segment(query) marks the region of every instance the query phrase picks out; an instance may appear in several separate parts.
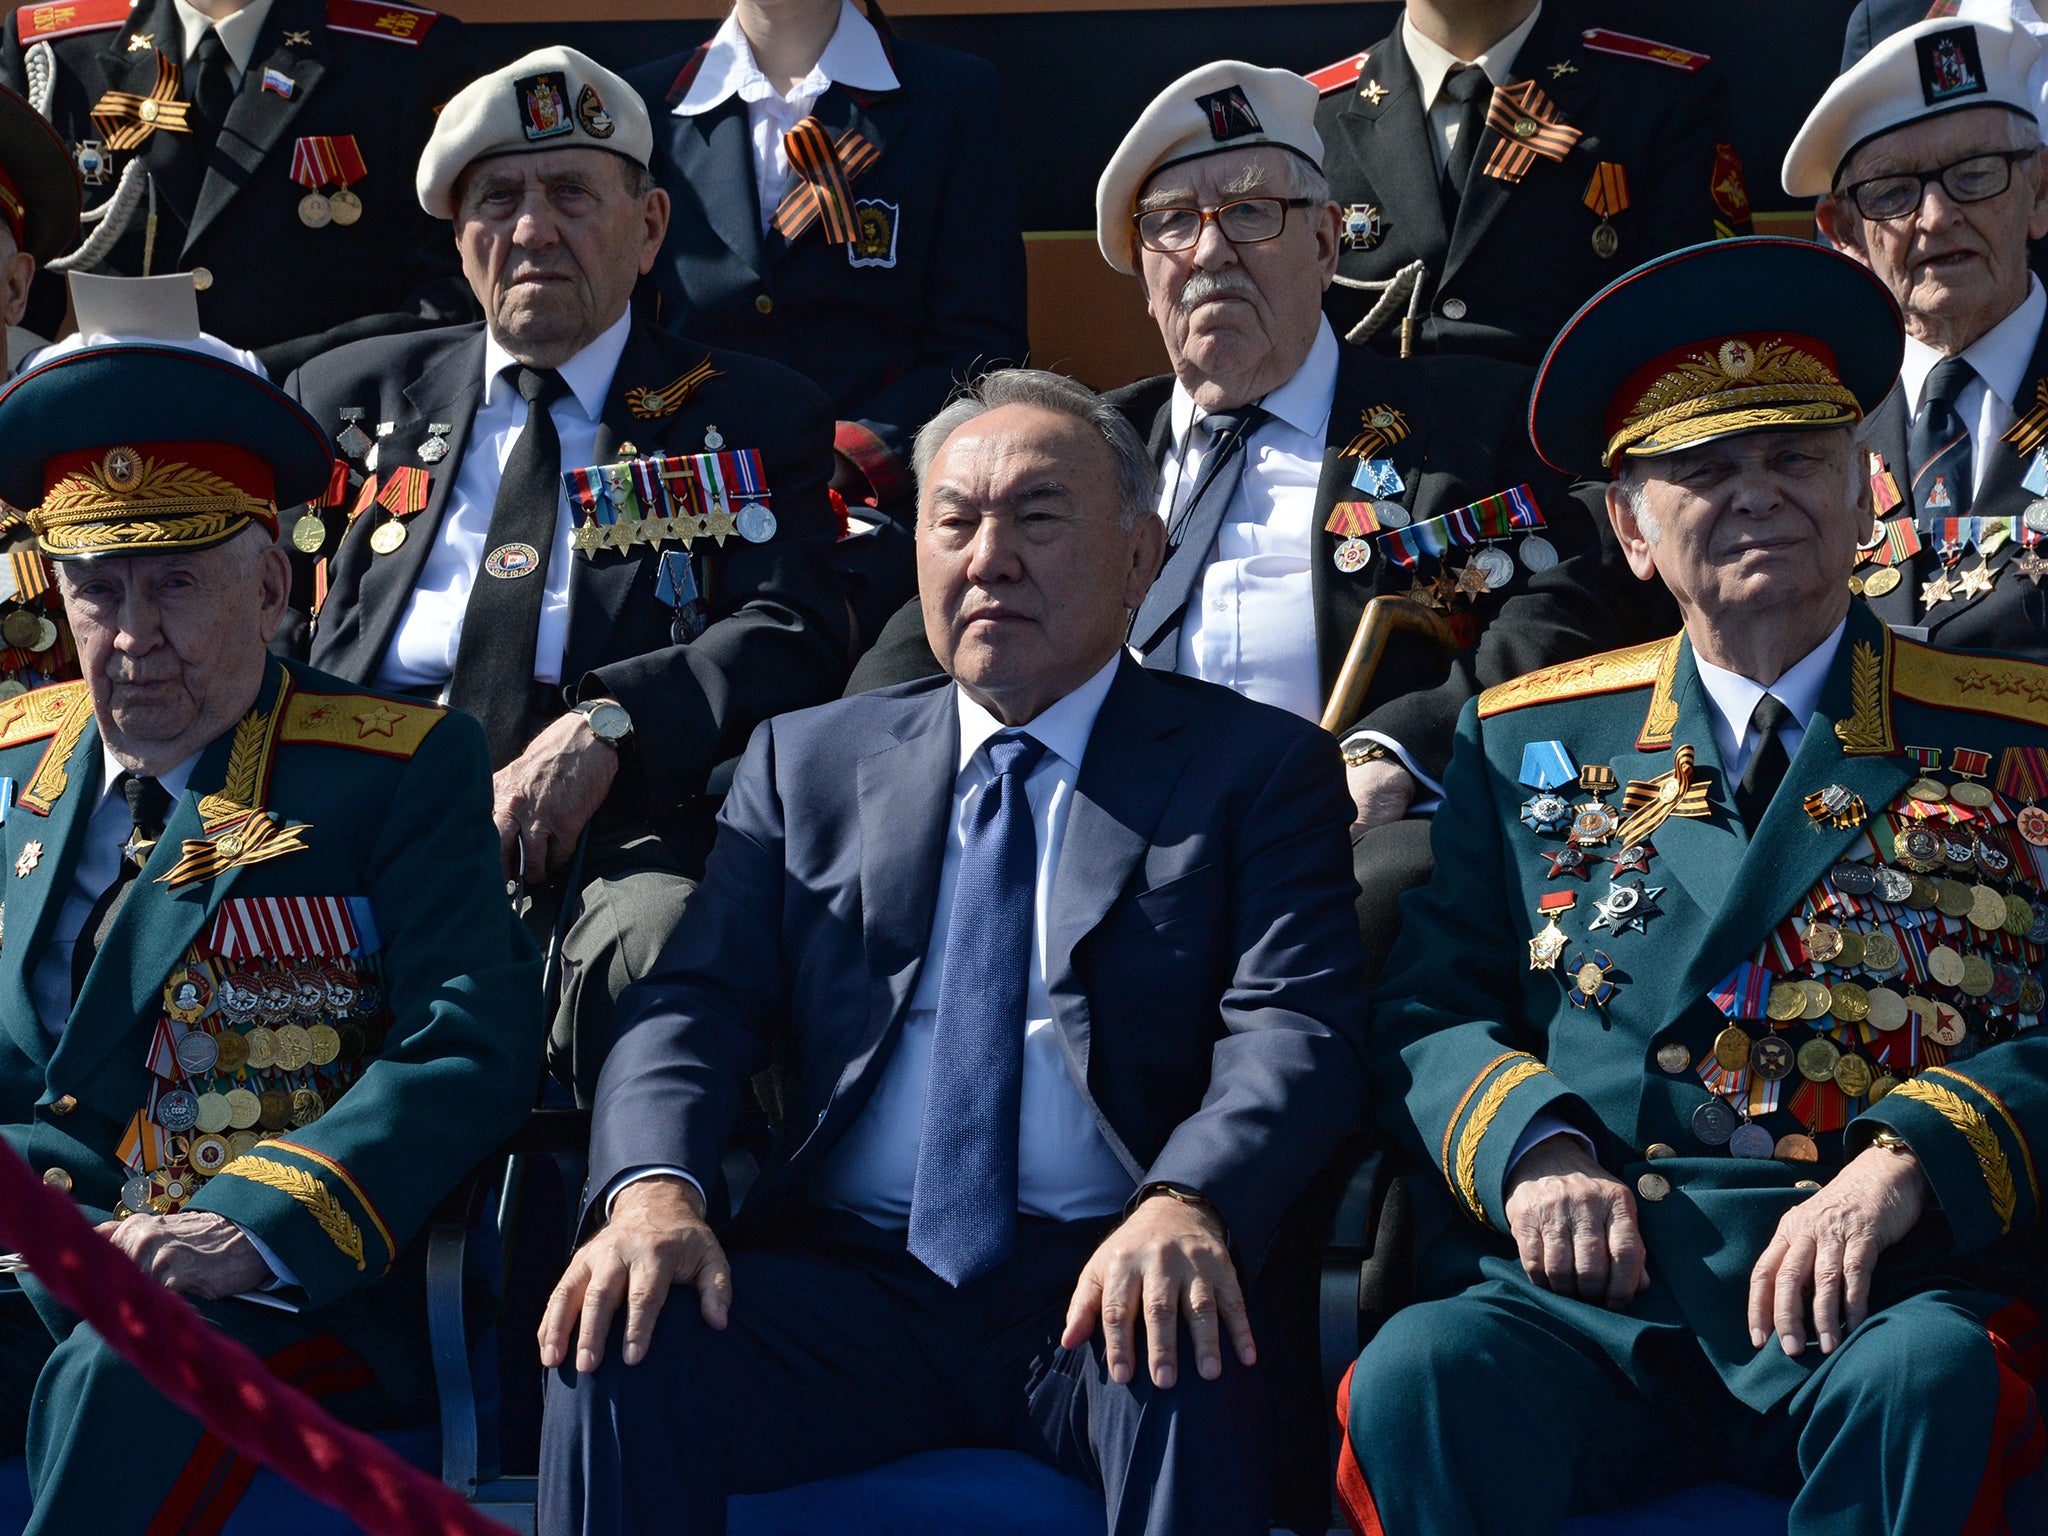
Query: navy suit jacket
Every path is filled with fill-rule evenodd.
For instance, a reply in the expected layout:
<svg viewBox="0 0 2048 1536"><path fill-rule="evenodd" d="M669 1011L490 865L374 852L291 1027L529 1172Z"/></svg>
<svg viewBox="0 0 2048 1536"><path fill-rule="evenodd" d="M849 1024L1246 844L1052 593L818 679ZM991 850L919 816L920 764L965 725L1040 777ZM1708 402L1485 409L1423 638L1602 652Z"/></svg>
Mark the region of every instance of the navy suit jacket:
<svg viewBox="0 0 2048 1536"><path fill-rule="evenodd" d="M1349 802L1334 738L1292 717L1204 682L1148 672L1125 659L1098 716L1077 783L1050 908L1049 995L1067 1064L1133 1181L1170 1180L1200 1189L1223 1214L1242 1262L1256 1263L1286 1207L1359 1117L1365 981L1346 826ZM589 1168L593 1196L632 1167L677 1165L711 1187L753 1074L774 1067L780 1111L774 1147L745 1212L767 1214L802 1199L808 1174L861 1113L895 1046L926 955L958 765L958 713L952 680L942 676L776 718L758 728L727 798L706 876L653 972L619 999L620 1035L598 1082Z"/></svg>
<svg viewBox="0 0 2048 1536"><path fill-rule="evenodd" d="M842 428L840 446L860 463L885 503L909 491L910 440L959 382L996 365L1022 362L1027 351L1025 262L1015 177L999 111L1001 84L987 62L949 49L887 36L884 40L900 85L894 92L853 91L835 84L818 102L814 114L836 137L850 128L878 149L880 158L850 184L856 203L873 204L889 246L855 266L846 246L828 245L818 221L790 241L776 232L762 236L746 104L735 97L700 117L675 115L704 50L641 67L626 76L645 99L655 129L653 174L674 200L671 222L653 274L661 297L661 323L696 340L773 359L807 376L830 396Z"/></svg>

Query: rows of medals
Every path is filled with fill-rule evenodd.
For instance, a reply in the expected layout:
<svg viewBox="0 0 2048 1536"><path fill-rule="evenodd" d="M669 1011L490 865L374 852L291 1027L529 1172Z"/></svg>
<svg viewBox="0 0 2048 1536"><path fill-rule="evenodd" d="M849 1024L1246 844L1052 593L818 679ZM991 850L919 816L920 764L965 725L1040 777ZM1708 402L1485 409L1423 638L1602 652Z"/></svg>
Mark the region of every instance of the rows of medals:
<svg viewBox="0 0 2048 1536"><path fill-rule="evenodd" d="M78 676L75 653L69 634L58 621L58 599L46 564L24 537L18 541L11 535L20 525L7 522L7 514L0 514L0 643L0 700Z"/></svg>
<svg viewBox="0 0 2048 1536"><path fill-rule="evenodd" d="M195 946L165 984L164 1019L173 1039L170 1062L151 1057L156 1081L148 1117L162 1134L162 1165L130 1176L122 1190L121 1211L164 1213L182 1208L211 1176L270 1136L311 1125L332 1107L381 1048L390 1020L378 964L372 956L292 961L220 959Z"/></svg>
<svg viewBox="0 0 2048 1536"><path fill-rule="evenodd" d="M1947 783L1930 773L1915 781L1872 830L1866 857L1840 862L1809 892L1798 915L1766 940L1752 959L1762 984L1716 999L1731 1017L1697 1066L1676 1041L1659 1048L1658 1064L1675 1075L1692 1068L1714 1094L1691 1118L1695 1138L1739 1155L1813 1161L1818 1155L1813 1136L1836 1131L1919 1069L1959 1060L2038 1024L2048 996L2038 975L2048 937L2048 911L2033 850L2048 848L2048 813L2030 804L2018 808L1983 783L1965 779ZM1807 1131L1775 1138L1756 1123L1760 1114L1789 1109Z"/></svg>

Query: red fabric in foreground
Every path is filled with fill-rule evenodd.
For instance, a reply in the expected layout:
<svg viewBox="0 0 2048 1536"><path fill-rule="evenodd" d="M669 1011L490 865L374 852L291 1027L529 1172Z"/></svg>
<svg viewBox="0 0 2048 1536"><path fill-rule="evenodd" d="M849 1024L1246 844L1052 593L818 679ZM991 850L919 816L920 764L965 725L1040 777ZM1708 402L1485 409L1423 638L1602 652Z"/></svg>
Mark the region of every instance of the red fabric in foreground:
<svg viewBox="0 0 2048 1536"><path fill-rule="evenodd" d="M1352 1446L1348 1432L1352 1379L1356 1365L1356 1361L1346 1371L1337 1391L1336 1410L1342 1434L1336 1481L1336 1492L1341 1511L1356 1536L1386 1536L1376 1505Z"/></svg>
<svg viewBox="0 0 2048 1536"><path fill-rule="evenodd" d="M410 1466L376 1439L339 1423L300 1389L278 1379L252 1351L208 1325L184 1300L151 1280L91 1227L70 1196L43 1184L12 1148L0 1143L0 1246L20 1251L34 1275L61 1303L88 1322L168 1400L205 1424L210 1434L238 1455L268 1465L310 1496L342 1512L374 1536L507 1536L507 1528L482 1516L450 1488Z"/></svg>
<svg viewBox="0 0 2048 1536"><path fill-rule="evenodd" d="M2011 1528L2005 1514L2009 1491L2039 1471L2047 1444L2036 1387L2048 1365L2048 1341L2044 1341L2042 1321L2024 1302L2014 1301L1986 1322L1998 1369L1999 1392L1985 1470L1976 1498L1962 1528L1963 1536L2004 1536Z"/></svg>

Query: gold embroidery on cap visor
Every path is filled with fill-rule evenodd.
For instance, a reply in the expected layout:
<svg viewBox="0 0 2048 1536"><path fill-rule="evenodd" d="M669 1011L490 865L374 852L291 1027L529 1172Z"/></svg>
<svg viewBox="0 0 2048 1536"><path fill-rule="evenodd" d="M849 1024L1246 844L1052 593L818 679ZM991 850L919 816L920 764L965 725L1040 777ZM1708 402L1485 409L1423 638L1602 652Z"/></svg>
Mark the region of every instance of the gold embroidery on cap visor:
<svg viewBox="0 0 2048 1536"><path fill-rule="evenodd" d="M226 540L254 520L276 528L275 505L242 489L226 477L189 464L146 457L129 448L118 447L54 483L28 518L45 554L58 559L116 552L158 552L176 549L202 549Z"/></svg>
<svg viewBox="0 0 2048 1536"><path fill-rule="evenodd" d="M1662 455L1738 433L1776 429L1816 429L1853 425L1863 416L1856 397L1841 381L1820 345L1801 338L1737 337L1678 350L1640 370L1622 390L1609 414L1605 461L1611 469L1621 455L1644 457Z"/></svg>

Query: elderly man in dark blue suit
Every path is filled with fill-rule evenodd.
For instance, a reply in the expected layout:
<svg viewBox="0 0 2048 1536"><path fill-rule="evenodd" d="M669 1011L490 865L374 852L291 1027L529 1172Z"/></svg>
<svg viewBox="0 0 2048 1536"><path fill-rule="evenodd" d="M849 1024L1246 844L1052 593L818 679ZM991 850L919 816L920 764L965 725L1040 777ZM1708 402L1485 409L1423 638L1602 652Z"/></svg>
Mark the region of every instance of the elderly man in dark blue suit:
<svg viewBox="0 0 2048 1536"><path fill-rule="evenodd" d="M1242 1296L1283 1212L1358 1113L1363 989L1339 752L1326 733L1212 684L1140 669L1121 642L1161 558L1150 459L1124 418L1080 386L1045 373L995 373L919 435L919 578L929 637L948 675L774 719L758 729L728 797L706 879L653 974L622 1000L623 1030L598 1086L583 1244L551 1301L540 1335L551 1378L542 1472L543 1532L720 1532L726 1496L847 1472L927 1448L971 1444L1021 1447L1105 1492L1111 1532L1263 1532L1254 1343ZM779 1140L737 1221L714 1231L705 1210L750 1080L767 1069Z"/></svg>

